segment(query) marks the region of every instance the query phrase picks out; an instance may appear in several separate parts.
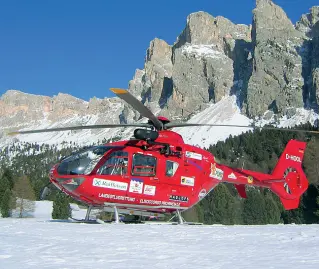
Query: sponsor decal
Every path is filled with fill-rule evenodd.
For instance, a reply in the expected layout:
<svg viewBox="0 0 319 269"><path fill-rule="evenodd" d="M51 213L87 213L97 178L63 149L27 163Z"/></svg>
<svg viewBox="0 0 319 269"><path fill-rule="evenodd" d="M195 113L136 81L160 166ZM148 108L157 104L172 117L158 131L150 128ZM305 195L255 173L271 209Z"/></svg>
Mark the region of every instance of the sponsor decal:
<svg viewBox="0 0 319 269"><path fill-rule="evenodd" d="M140 199L140 203L143 204L157 205L170 206L179 207L180 205L180 203L174 202L168 202L164 201L152 200Z"/></svg>
<svg viewBox="0 0 319 269"><path fill-rule="evenodd" d="M172 195L170 195L169 200L184 202L188 202L189 198L184 196Z"/></svg>
<svg viewBox="0 0 319 269"><path fill-rule="evenodd" d="M194 178L182 176L181 179L181 185L194 186L195 179Z"/></svg>
<svg viewBox="0 0 319 269"><path fill-rule="evenodd" d="M130 182L130 185L129 192L135 193L142 194L143 190L143 180L141 179L136 178L132 178Z"/></svg>
<svg viewBox="0 0 319 269"><path fill-rule="evenodd" d="M286 154L286 158L288 161L288 159L292 161L301 163L301 158L298 156L297 156Z"/></svg>
<svg viewBox="0 0 319 269"><path fill-rule="evenodd" d="M120 196L111 194L99 193L98 197L100 198L111 199L119 200L124 201L134 202L135 200L135 198L131 197L124 196Z"/></svg>
<svg viewBox="0 0 319 269"><path fill-rule="evenodd" d="M128 183L115 181L103 179L95 178L93 180L93 186L104 188L114 189L119 190L126 191L128 186Z"/></svg>
<svg viewBox="0 0 319 269"><path fill-rule="evenodd" d="M206 189L202 189L199 193L198 195L199 199L203 199L207 194L207 193Z"/></svg>
<svg viewBox="0 0 319 269"><path fill-rule="evenodd" d="M186 151L185 154L186 157L189 158L195 159L198 160L202 160L202 155L200 154L188 151Z"/></svg>
<svg viewBox="0 0 319 269"><path fill-rule="evenodd" d="M252 176L248 176L247 178L247 182L250 184L252 184L254 180Z"/></svg>
<svg viewBox="0 0 319 269"><path fill-rule="evenodd" d="M150 195L154 196L155 195L156 187L157 186L145 185L144 188L144 194L146 195Z"/></svg>
<svg viewBox="0 0 319 269"><path fill-rule="evenodd" d="M232 173L228 175L228 178L231 179L237 179L237 178L234 173Z"/></svg>
<svg viewBox="0 0 319 269"><path fill-rule="evenodd" d="M218 180L222 180L223 179L223 175L224 173L222 169L217 168L215 163L213 163L215 164L211 163L211 170L210 177L212 177Z"/></svg>

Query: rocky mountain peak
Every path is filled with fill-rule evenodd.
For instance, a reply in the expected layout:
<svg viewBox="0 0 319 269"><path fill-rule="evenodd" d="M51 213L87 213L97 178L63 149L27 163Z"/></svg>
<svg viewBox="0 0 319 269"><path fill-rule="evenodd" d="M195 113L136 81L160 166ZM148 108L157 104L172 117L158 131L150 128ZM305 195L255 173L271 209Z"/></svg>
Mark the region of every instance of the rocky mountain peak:
<svg viewBox="0 0 319 269"><path fill-rule="evenodd" d="M302 15L300 20L296 23L296 29L303 33L310 38L312 38L318 36L319 36L319 35L318 27L315 26L318 25L319 17L319 6L315 6L310 9L310 13L304 14Z"/></svg>
<svg viewBox="0 0 319 269"><path fill-rule="evenodd" d="M253 11L253 37L254 41L258 40L259 41L271 39L282 38L280 39L286 38L286 39L290 38L292 34L296 35L294 26L290 19L289 19L287 15L282 8L275 4L270 0L256 0L256 7Z"/></svg>
<svg viewBox="0 0 319 269"><path fill-rule="evenodd" d="M281 115L286 114L292 108L303 107L305 103L304 96L304 92L308 90L304 88L303 64L307 56L307 51L304 47L304 40L300 32L296 30L284 11L270 0L259 0L253 12L253 25L252 29L253 47L253 70L248 84L247 95L248 115L253 116L262 116L268 109Z"/></svg>
<svg viewBox="0 0 319 269"><path fill-rule="evenodd" d="M151 41L147 50L143 68L137 69L133 78L129 83L129 91L156 114L167 116L173 120L188 120L196 114L201 115L206 121L219 119L223 111L220 105L226 99L231 97L233 104L238 106L242 113L254 118L257 116L269 119L282 116L292 118L300 108L318 111L319 91L319 7L312 7L309 14L302 15L301 20L294 26L282 8L275 4L270 0L256 0L256 7L253 11L253 25L236 24L221 16L215 17L203 11L192 13L187 17L184 28L174 44L170 45L163 40L156 38ZM59 94L53 97L30 95L11 89L0 98L0 128L40 126L46 128L53 124L65 125L76 124L128 123L139 119L139 114L117 98L92 98L87 102L66 94ZM215 105L219 106L221 114L197 114L210 110ZM99 137L112 132L95 130L90 133L99 132Z"/></svg>
<svg viewBox="0 0 319 269"><path fill-rule="evenodd" d="M147 55L146 62L150 62L151 61L161 63L165 63L171 60L171 56L172 50L171 46L169 45L163 40L156 38L150 42L150 45L148 49L147 50Z"/></svg>
<svg viewBox="0 0 319 269"><path fill-rule="evenodd" d="M190 14L187 18L186 26L174 45L174 47L180 47L187 43L194 45L210 45L214 44L223 51L223 38L239 38L250 39L250 31L249 26L243 25L236 25L229 20L221 16L214 17L206 12L201 11Z"/></svg>

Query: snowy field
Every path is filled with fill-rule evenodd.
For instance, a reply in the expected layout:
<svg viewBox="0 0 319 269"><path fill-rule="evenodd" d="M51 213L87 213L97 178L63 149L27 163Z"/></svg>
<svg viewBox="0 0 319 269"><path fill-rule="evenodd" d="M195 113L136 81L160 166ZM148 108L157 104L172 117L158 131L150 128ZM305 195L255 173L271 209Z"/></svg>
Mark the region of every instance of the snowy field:
<svg viewBox="0 0 319 269"><path fill-rule="evenodd" d="M256 226L224 226L220 225L208 226L197 226L134 224L86 224L61 222L50 220L50 204L46 203L41 206L37 205L36 218L22 219L0 219L0 269L52 268L56 269L77 268L104 268L181 268L185 269L202 268L220 268L227 269L242 268L246 269L253 268L299 268L319 268L319 225L278 225Z"/></svg>

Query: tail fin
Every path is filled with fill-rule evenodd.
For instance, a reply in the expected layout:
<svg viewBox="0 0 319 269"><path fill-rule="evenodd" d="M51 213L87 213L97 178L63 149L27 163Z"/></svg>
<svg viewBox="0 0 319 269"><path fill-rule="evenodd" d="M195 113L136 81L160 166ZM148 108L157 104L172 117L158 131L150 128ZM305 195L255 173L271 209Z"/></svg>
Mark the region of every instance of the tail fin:
<svg viewBox="0 0 319 269"><path fill-rule="evenodd" d="M304 153L307 143L295 140L290 140L288 143L277 164L273 171L272 175L277 179L282 179L282 180L272 183L271 190L279 196L282 203L285 209L288 210L298 208L300 200L300 196L307 190L308 186L308 181L304 173L302 168L302 164Z"/></svg>

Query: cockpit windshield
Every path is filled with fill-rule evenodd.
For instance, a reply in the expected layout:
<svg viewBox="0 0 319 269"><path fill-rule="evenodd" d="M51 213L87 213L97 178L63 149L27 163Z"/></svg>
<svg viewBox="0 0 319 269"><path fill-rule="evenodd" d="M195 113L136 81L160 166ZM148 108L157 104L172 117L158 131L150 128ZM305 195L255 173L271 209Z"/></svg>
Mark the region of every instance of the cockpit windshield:
<svg viewBox="0 0 319 269"><path fill-rule="evenodd" d="M92 171L96 165L101 159L106 152L115 147L105 146L95 146L78 152L73 154L62 161L58 167L57 172L61 175L86 175L92 172Z"/></svg>

